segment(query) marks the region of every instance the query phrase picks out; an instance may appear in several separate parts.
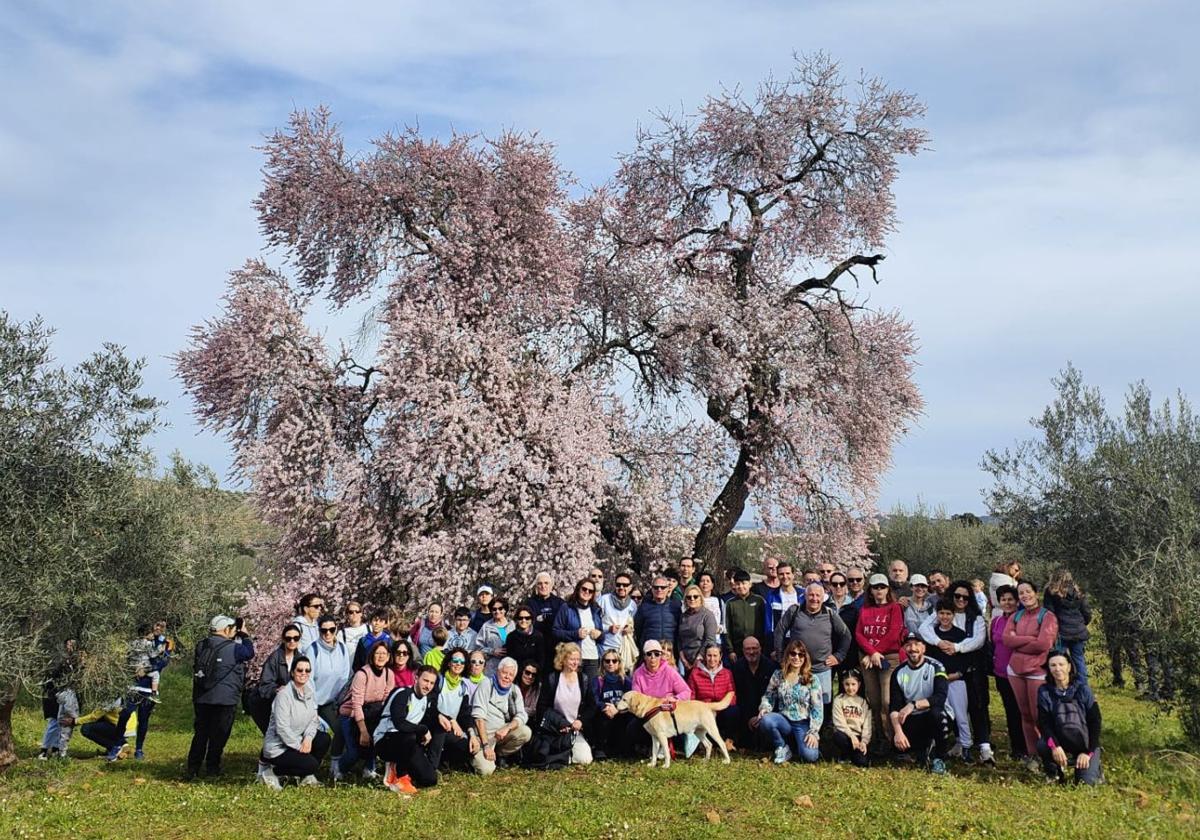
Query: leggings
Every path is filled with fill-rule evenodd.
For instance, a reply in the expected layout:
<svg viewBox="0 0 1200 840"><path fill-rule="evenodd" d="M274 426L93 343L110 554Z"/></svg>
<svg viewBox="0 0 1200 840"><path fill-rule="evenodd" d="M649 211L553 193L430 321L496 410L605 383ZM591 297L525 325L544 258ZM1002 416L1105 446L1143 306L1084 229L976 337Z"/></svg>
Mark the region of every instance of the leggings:
<svg viewBox="0 0 1200 840"><path fill-rule="evenodd" d="M899 659L898 654L886 654L884 668L863 668L863 689L874 718L873 739L877 741L881 740L890 745L892 741L893 731L889 713L890 703L890 684L893 670L898 667Z"/></svg>
<svg viewBox="0 0 1200 840"><path fill-rule="evenodd" d="M975 744L991 744L989 704L990 696L988 681L988 672L982 664L966 674L966 686L968 711Z"/></svg>
<svg viewBox="0 0 1200 840"><path fill-rule="evenodd" d="M1038 689L1045 684L1045 679L1033 679L1018 675L1009 675L1009 682L1014 692L1021 716L1021 724L1025 743L1026 755L1032 756L1037 755L1037 743L1039 739L1037 724L1037 699Z"/></svg>
<svg viewBox="0 0 1200 840"><path fill-rule="evenodd" d="M281 754L272 758L265 758L266 762L271 765L277 775L305 777L315 774L331 742L330 736L324 732L319 732L313 737L310 752L302 753L293 748L285 748Z"/></svg>
<svg viewBox="0 0 1200 840"><path fill-rule="evenodd" d="M1004 708L1011 756L1017 759L1021 759L1028 756L1022 724L1022 716L1011 684L1007 677L995 676L995 683Z"/></svg>

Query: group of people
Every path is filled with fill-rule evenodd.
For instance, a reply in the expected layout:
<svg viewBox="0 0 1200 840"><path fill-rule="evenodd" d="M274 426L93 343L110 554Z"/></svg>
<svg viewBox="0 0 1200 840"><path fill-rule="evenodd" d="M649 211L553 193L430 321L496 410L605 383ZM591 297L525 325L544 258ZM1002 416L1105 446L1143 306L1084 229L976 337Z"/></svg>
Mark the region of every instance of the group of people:
<svg viewBox="0 0 1200 840"><path fill-rule="evenodd" d="M257 778L275 789L288 777L310 786L329 755L329 777L336 782L356 773L404 793L437 784L440 770L459 768L486 775L511 764L544 769L649 754L649 719L662 712L673 721L671 748L687 758L702 742L677 719L680 702L699 701L715 712L724 751L766 749L776 763L829 759L864 766L887 759L914 762L942 774L951 760L995 764L988 709L992 682L1005 708L1010 757L1053 779L1100 780L1100 711L1088 684L1083 654L1091 612L1067 571L1055 571L1042 598L1016 562L996 568L989 581L952 580L940 569L914 575L898 560L882 575L824 562L798 572L791 563L768 558L757 582L742 568L728 571L719 595L716 576L685 558L678 567L651 578L644 598L633 575L620 571L607 592L598 567L561 598L549 573L538 573L531 592L513 602L483 584L473 606L448 609L434 602L412 623L395 611L351 601L338 613L316 592L305 595L254 679L245 680L247 664L255 659L254 641L241 621L218 615L195 652L195 728L186 775L220 774L223 751L239 704L264 733Z"/></svg>

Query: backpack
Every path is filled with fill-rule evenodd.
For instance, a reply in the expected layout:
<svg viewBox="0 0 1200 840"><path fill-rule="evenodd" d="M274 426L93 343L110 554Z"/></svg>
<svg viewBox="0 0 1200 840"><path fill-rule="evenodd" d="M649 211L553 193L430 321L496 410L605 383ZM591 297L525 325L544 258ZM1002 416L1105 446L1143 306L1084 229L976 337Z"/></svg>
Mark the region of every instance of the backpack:
<svg viewBox="0 0 1200 840"><path fill-rule="evenodd" d="M214 688L219 682L221 676L218 672L219 660L216 646L207 637L197 646L194 663L194 691L196 695L202 694Z"/></svg>
<svg viewBox="0 0 1200 840"><path fill-rule="evenodd" d="M1064 742L1059 745L1070 752L1086 751L1089 745L1089 734L1085 710L1078 696L1078 686L1071 686L1063 696L1052 687L1047 685L1056 731L1062 737L1055 739Z"/></svg>

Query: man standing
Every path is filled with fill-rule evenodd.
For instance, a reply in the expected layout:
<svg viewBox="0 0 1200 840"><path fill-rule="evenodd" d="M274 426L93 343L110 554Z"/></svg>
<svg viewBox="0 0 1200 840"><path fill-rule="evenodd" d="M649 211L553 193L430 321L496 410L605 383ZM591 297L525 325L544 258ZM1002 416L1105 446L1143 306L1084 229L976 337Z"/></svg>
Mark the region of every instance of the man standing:
<svg viewBox="0 0 1200 840"><path fill-rule="evenodd" d="M778 572L779 562L777 558L768 557L763 560L763 579L752 586L752 590L761 597L769 604L771 592L779 588L780 582Z"/></svg>
<svg viewBox="0 0 1200 840"><path fill-rule="evenodd" d="M564 602L562 598L554 592L552 575L545 571L537 573L534 582L534 592L528 601L528 605L533 615L534 630L542 634L543 638L551 638L554 619Z"/></svg>
<svg viewBox="0 0 1200 840"><path fill-rule="evenodd" d="M373 734L376 754L386 761L384 783L392 791L412 794L418 788L433 787L437 782L437 769L430 757L439 747L438 742L445 733L438 724L437 698L432 696L438 677L436 669L428 665L420 665L413 687L394 689L385 703L382 716Z"/></svg>
<svg viewBox="0 0 1200 840"><path fill-rule="evenodd" d="M749 573L741 569L736 569L733 574L731 597L726 603L725 611L726 629L723 639L726 654L731 662L736 662L743 648L744 641L749 638L754 638L761 643L766 637L765 623L766 605L763 598L751 590Z"/></svg>
<svg viewBox="0 0 1200 840"><path fill-rule="evenodd" d="M932 760L928 766L935 774L945 774L945 740L943 717L948 685L946 673L940 663L925 656L925 641L918 635L910 632L904 641L905 661L893 672L889 708L893 729L894 745L899 752L909 754L924 764L932 746Z"/></svg>
<svg viewBox="0 0 1200 840"><path fill-rule="evenodd" d="M774 662L768 658L762 656L762 647L758 638L751 636L746 636L742 643L741 649L742 653L732 668L738 705L740 724L735 741L746 746L755 746L756 733L749 728L749 721L757 717L757 711L772 676L778 669Z"/></svg>
<svg viewBox="0 0 1200 840"><path fill-rule="evenodd" d="M889 565L888 571L889 585L896 599L907 598L911 596L911 587L909 583L909 570L905 561L898 559L892 561Z"/></svg>
<svg viewBox="0 0 1200 840"><path fill-rule="evenodd" d="M319 639L305 652L311 662L312 674L311 679L320 718L325 722L332 734L331 763L331 776L336 781L340 779L340 757L345 744L339 714L339 699L343 700L342 691L352 676L352 652L337 637L338 625L333 615L322 615L318 621Z"/></svg>
<svg viewBox="0 0 1200 840"><path fill-rule="evenodd" d="M782 562L777 565L779 585L769 593L766 599L765 632L768 637L773 636L781 616L791 607L797 605L803 597L799 589L795 585L795 574L792 565L788 562ZM775 651L776 662L782 653L782 647Z"/></svg>
<svg viewBox="0 0 1200 840"><path fill-rule="evenodd" d="M832 700L831 669L837 668L846 658L849 650L851 639L848 629L836 611L826 603L826 591L820 583L812 583L804 592L804 603L787 609L774 632L775 657L778 662L788 643L794 640L802 641L810 654L813 674L821 685L824 702L827 706Z"/></svg>
<svg viewBox="0 0 1200 840"><path fill-rule="evenodd" d="M219 614L210 621L210 635L199 643L195 651L193 693L194 715L194 733L187 758L186 779L198 776L203 763L210 777L220 776L223 751L230 735L243 686L245 663L254 657L254 646L241 621Z"/></svg>
<svg viewBox="0 0 1200 840"><path fill-rule="evenodd" d="M601 645L601 653L612 651L620 652L623 637L634 638L635 616L639 606L631 598L632 578L628 573L622 572L614 577L614 591L600 596L598 602L604 634Z"/></svg>
<svg viewBox="0 0 1200 840"><path fill-rule="evenodd" d="M866 579L865 570L860 566L851 566L846 570L847 587L849 595L853 598L856 608L860 611L865 600L866 591L865 584Z"/></svg>
<svg viewBox="0 0 1200 840"><path fill-rule="evenodd" d="M674 600L670 597L673 586L663 574L653 578L649 600L645 599L638 608L634 618L635 640L640 651L647 640L676 642L681 611L680 602Z"/></svg>
<svg viewBox="0 0 1200 840"><path fill-rule="evenodd" d="M827 586L836 569L834 564L826 560L818 563L816 570L819 573L820 581Z"/></svg>
<svg viewBox="0 0 1200 840"><path fill-rule="evenodd" d="M532 732L526 724L528 719L520 689L514 683L519 664L510 657L505 657L499 663L495 674L491 678L485 677L476 690L472 703L472 716L483 747L472 756L472 764L476 772L484 776L490 776L504 758L515 754L532 738Z"/></svg>

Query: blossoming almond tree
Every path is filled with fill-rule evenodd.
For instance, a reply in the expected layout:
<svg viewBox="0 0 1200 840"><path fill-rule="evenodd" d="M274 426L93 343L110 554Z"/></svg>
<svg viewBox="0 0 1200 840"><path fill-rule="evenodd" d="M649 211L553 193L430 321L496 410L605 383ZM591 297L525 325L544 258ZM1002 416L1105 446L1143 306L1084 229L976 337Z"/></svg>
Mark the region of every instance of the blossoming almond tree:
<svg viewBox="0 0 1200 840"><path fill-rule="evenodd" d="M611 182L575 200L549 146L530 136L424 138L415 132L381 138L369 155L350 156L326 110L299 114L267 143L266 183L256 205L268 243L288 254L292 279L255 260L233 274L223 316L197 328L177 367L204 423L231 436L238 469L250 479L265 514L284 533L282 582L252 596L254 609L282 617L303 588L410 604L435 596L458 599L479 579L524 588L542 566L573 580L605 541L644 565L680 550L713 562L751 497L769 523L795 525L824 550L844 555L864 548L858 517L869 512L893 443L921 407L911 375L913 336L897 315L864 310L854 290L863 270L874 279L885 237L896 223L892 188L899 156L917 153L925 141L919 102L868 80L853 98L831 61L802 59L790 79L764 83L750 102L734 91L709 99L694 118L664 118L656 131L643 132ZM382 339L370 360L330 349L305 324L306 306L322 297L339 307L365 299L374 302ZM691 547L669 544L677 520L694 523Z"/></svg>

